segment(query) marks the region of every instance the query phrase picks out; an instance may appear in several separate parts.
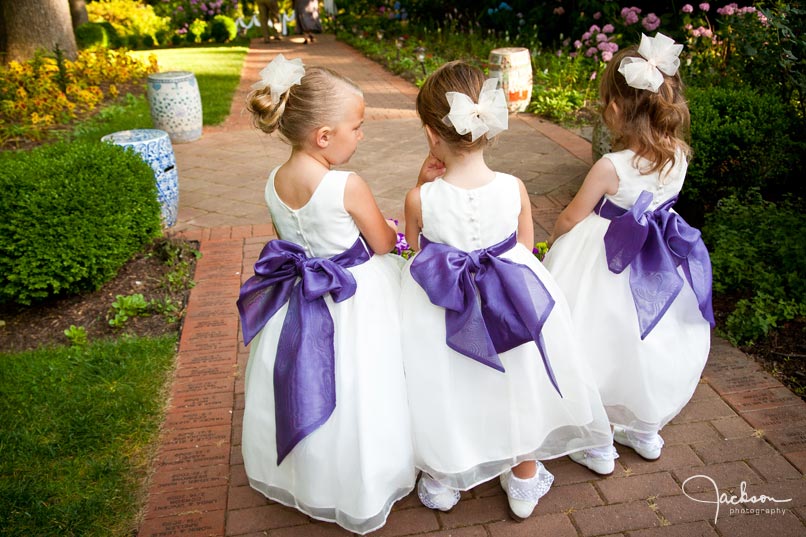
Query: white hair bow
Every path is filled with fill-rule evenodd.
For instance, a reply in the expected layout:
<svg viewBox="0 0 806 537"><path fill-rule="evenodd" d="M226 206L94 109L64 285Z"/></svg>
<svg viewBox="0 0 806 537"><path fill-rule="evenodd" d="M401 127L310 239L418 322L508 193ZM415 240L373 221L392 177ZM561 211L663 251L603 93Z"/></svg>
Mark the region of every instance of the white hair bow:
<svg viewBox="0 0 806 537"><path fill-rule="evenodd" d="M446 92L446 98L450 107L450 112L443 119L444 123L455 128L458 134L463 135L471 132L472 141L476 141L484 133L489 140L508 128L508 111L503 89L497 89L498 79L491 78L485 81L479 96L478 104L474 103L471 98L460 92Z"/></svg>
<svg viewBox="0 0 806 537"><path fill-rule="evenodd" d="M263 89L269 86L272 103L275 105L279 102L281 97L292 85L299 84L305 73L305 70L301 59L286 60L282 54L278 54L260 73L261 80L251 86L254 89Z"/></svg>
<svg viewBox="0 0 806 537"><path fill-rule="evenodd" d="M625 78L628 85L637 89L647 89L656 93L663 82L663 74L673 76L677 73L680 63L679 57L684 45L674 43L672 39L658 32L655 38L651 38L643 34L638 51L641 58L633 57L627 57L622 60L618 70Z"/></svg>

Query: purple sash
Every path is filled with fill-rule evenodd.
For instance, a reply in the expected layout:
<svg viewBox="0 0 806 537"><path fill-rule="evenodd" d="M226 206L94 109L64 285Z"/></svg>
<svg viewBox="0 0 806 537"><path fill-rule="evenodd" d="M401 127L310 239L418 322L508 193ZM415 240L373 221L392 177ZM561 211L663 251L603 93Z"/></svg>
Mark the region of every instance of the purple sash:
<svg viewBox="0 0 806 537"><path fill-rule="evenodd" d="M308 258L300 245L279 239L268 242L255 265L255 273L241 288L237 304L240 314L245 344L249 343L265 324L285 303L289 304L279 338L274 369L274 379L277 461L278 466L296 444L328 420L336 406L335 379L334 324L323 296L329 292L335 302L341 302L353 296L356 291L355 279L347 268L366 262L373 255L359 238L350 249L331 258Z"/></svg>
<svg viewBox="0 0 806 537"><path fill-rule="evenodd" d="M650 333L671 305L683 286L683 280L676 269L681 265L686 279L694 292L702 315L714 327L712 304L712 275L709 254L702 240L700 231L688 225L682 217L670 210L678 198L670 199L653 211L646 210L654 197L649 191L642 191L631 210L624 209L603 197L596 211L599 216L612 220L604 237L606 257L610 271L619 275L627 266L631 267L629 282L634 303L638 317L642 340Z"/></svg>
<svg viewBox="0 0 806 537"><path fill-rule="evenodd" d="M541 331L554 305L555 301L535 273L525 266L499 257L517 244L514 232L509 238L489 248L466 252L445 244L430 242L422 235L420 239L422 250L415 257L410 268L413 278L426 292L432 303L445 308L446 344L452 349L496 370L505 372L498 354L512 349L526 342L534 341L540 352L546 372L556 390L561 393L546 353Z"/></svg>

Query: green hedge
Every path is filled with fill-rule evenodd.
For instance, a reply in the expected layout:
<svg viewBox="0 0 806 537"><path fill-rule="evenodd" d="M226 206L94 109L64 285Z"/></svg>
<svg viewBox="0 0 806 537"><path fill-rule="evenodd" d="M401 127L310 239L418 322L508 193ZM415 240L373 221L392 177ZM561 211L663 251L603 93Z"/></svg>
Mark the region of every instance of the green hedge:
<svg viewBox="0 0 806 537"><path fill-rule="evenodd" d="M40 147L29 152L5 153L0 160L0 259L0 301L27 304L54 296L96 289L115 276L120 267L145 244L162 230L153 169L131 150L100 142L77 142L70 144L63 143Z"/></svg>
<svg viewBox="0 0 806 537"><path fill-rule="evenodd" d="M799 176L803 150L803 122L797 118L794 110L782 103L778 97L770 94L761 94L746 88L730 89L713 87L706 89L690 88L688 93L691 116L691 141L693 156L677 209L695 224L701 223L704 215L713 210L720 199L756 188L768 199L781 199L788 193L802 192L802 181Z"/></svg>
<svg viewBox="0 0 806 537"><path fill-rule="evenodd" d="M756 190L742 196L731 196L720 201L714 212L708 215L702 230L704 239L710 250L714 273L713 282L715 295L728 295L736 304L721 328L732 342L739 344L749 344L764 336L781 322L806 315L806 267L803 262L806 257L806 218L803 200L774 203L763 200Z"/></svg>

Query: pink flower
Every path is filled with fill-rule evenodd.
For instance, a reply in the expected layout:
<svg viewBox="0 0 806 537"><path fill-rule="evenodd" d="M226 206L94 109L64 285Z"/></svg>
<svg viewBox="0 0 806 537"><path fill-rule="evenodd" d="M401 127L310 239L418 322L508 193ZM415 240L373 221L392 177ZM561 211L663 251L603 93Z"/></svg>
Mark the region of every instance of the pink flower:
<svg viewBox="0 0 806 537"><path fill-rule="evenodd" d="M589 32L592 33L600 32L601 30L599 26L594 24L589 28Z"/></svg>
<svg viewBox="0 0 806 537"><path fill-rule="evenodd" d="M634 12L630 11L625 18L625 23L626 25L630 25L636 23L639 19L638 15Z"/></svg>
<svg viewBox="0 0 806 537"><path fill-rule="evenodd" d="M565 11L563 7L561 6L557 6L559 7L554 8L553 13L557 15L561 15L564 14Z"/></svg>
<svg viewBox="0 0 806 537"><path fill-rule="evenodd" d="M602 60L605 62L609 62L612 58L613 57L613 53L609 51L603 51L601 57L602 55Z"/></svg>
<svg viewBox="0 0 806 537"><path fill-rule="evenodd" d="M682 7L681 11L685 13L692 13L694 8L693 7L691 4L686 4Z"/></svg>
<svg viewBox="0 0 806 537"><path fill-rule="evenodd" d="M606 34L600 33L598 34L596 34L596 41L599 42L607 41L608 37Z"/></svg>
<svg viewBox="0 0 806 537"><path fill-rule="evenodd" d="M602 31L604 33L613 33L615 30L614 26L611 24L607 24L603 26Z"/></svg>
<svg viewBox="0 0 806 537"><path fill-rule="evenodd" d="M700 10L707 12L710 10L710 4L705 2L701 3L699 5Z"/></svg>
<svg viewBox="0 0 806 537"><path fill-rule="evenodd" d="M597 54L598 53L598 49L595 47L591 47L586 50L585 54L587 57L591 57Z"/></svg>
<svg viewBox="0 0 806 537"><path fill-rule="evenodd" d="M583 45L583 44L580 40L576 40L575 42L574 40L574 45L575 49L578 49L582 47Z"/></svg>
<svg viewBox="0 0 806 537"><path fill-rule="evenodd" d="M585 32L581 37L581 38L583 41L587 41L591 36L592 35L591 32Z"/></svg>
<svg viewBox="0 0 806 537"><path fill-rule="evenodd" d="M598 20L601 18L602 14L602 13L597 11L593 14L593 18L594 20Z"/></svg>
<svg viewBox="0 0 806 537"><path fill-rule="evenodd" d="M596 79L597 77L597 72L595 71L593 71L590 76L589 80L592 81Z"/></svg>
<svg viewBox="0 0 806 537"><path fill-rule="evenodd" d="M647 31L651 31L655 30L659 26L661 22L659 18L653 13L651 13L644 17L642 21L642 25Z"/></svg>

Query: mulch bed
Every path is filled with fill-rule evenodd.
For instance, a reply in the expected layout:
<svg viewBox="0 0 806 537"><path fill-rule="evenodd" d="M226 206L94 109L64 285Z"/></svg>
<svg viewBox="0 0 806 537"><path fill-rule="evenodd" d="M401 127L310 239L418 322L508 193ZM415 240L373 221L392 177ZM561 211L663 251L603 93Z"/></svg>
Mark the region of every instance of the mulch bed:
<svg viewBox="0 0 806 537"><path fill-rule="evenodd" d="M96 291L74 296L60 298L29 306L0 305L0 352L16 352L33 349L41 346L64 345L70 343L63 331L72 325L85 328L89 341L119 337L124 334L154 337L170 334L179 334L190 289L171 290L166 283L166 276L175 269L166 262L160 240L153 244L123 266L116 277ZM113 328L109 323L113 303L118 295L126 296L141 293L146 300L168 298L177 305L179 311L173 315L181 320L173 321L162 315L154 315L130 318L122 328ZM188 262L191 277L195 268L195 255L186 255L181 258ZM186 249L198 250L197 243L172 239Z"/></svg>

